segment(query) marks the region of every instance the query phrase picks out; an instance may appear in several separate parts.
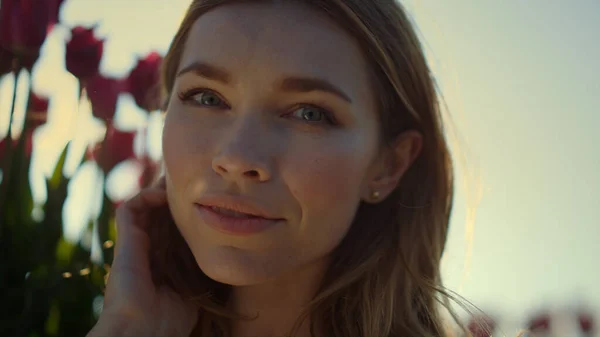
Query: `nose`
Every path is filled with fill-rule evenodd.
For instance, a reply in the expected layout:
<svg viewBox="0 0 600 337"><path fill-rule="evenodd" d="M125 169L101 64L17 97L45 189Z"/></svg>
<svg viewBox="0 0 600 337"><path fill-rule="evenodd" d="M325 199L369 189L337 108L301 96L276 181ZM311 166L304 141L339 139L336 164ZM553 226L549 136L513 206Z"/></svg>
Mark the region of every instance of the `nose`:
<svg viewBox="0 0 600 337"><path fill-rule="evenodd" d="M272 171L268 159L272 154L268 153L268 149L262 147L259 143L262 137L259 135L260 131L250 126L243 126L232 132L233 136L226 139L222 145L221 149L214 157L212 163L212 167L214 171L225 179L238 182L245 181L265 182L271 179Z"/></svg>

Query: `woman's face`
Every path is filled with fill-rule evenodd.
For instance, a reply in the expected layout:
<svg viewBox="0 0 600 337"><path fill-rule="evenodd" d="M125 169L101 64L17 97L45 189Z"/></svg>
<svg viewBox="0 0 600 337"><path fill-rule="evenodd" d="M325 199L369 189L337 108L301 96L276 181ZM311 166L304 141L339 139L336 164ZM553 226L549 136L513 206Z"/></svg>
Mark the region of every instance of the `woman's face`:
<svg viewBox="0 0 600 337"><path fill-rule="evenodd" d="M378 119L365 60L353 38L320 13L299 4L286 2L275 4L237 4L222 6L203 15L194 23L184 49L167 112L163 137L163 147L168 189L168 200L175 222L203 271L216 281L234 285L249 285L263 282L325 260L347 232L361 199L367 199L370 192L368 184L373 175L373 164L378 156ZM228 213L224 209L262 215L258 217Z"/></svg>

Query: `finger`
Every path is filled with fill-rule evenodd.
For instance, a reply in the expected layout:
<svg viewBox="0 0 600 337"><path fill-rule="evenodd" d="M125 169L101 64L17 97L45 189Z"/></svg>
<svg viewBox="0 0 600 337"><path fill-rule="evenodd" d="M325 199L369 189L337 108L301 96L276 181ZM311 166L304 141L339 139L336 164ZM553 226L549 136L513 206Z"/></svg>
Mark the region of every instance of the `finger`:
<svg viewBox="0 0 600 337"><path fill-rule="evenodd" d="M143 190L135 196L120 206L135 212L149 210L147 209L152 208L166 204L167 200L166 195L166 191L162 188L158 186L154 186Z"/></svg>
<svg viewBox="0 0 600 337"><path fill-rule="evenodd" d="M152 184L153 187L166 188L166 178L163 174L157 181L156 179L156 182Z"/></svg>
<svg viewBox="0 0 600 337"><path fill-rule="evenodd" d="M113 263L118 265L125 264L129 265L134 264L138 261L146 260L149 247L149 238L146 230L149 221L156 222L150 215L150 211L166 204L166 191L154 187L145 189L117 209L116 220L117 238L115 248L115 255Z"/></svg>
<svg viewBox="0 0 600 337"><path fill-rule="evenodd" d="M141 216L133 217L131 212L123 211L117 214L116 221L117 236L114 253L113 267L119 263L134 264L144 259L149 249L149 239L148 235L143 228L146 225L135 222L147 222L146 216Z"/></svg>

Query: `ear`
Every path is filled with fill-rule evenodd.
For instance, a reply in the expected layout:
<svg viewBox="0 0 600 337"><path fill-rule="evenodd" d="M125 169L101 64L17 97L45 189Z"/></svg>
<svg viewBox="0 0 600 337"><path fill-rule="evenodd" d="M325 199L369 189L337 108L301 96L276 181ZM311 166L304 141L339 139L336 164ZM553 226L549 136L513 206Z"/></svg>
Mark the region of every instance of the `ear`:
<svg viewBox="0 0 600 337"><path fill-rule="evenodd" d="M392 145L383 149L380 155L374 163L367 177L362 193L362 200L366 202L376 203L386 198L397 187L398 183L420 153L422 148L423 138L421 134L415 130L409 130L399 135Z"/></svg>

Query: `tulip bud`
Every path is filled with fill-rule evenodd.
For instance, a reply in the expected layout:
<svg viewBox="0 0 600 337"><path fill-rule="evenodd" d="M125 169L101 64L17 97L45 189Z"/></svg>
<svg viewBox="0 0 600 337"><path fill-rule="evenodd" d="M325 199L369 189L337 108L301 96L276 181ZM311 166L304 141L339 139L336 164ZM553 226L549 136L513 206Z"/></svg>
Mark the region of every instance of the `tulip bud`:
<svg viewBox="0 0 600 337"><path fill-rule="evenodd" d="M62 1L54 0L2 0L2 5L0 8L0 45L18 55L21 59L21 64L28 68L32 67L39 54L39 49L44 42L47 34L58 20L59 9Z"/></svg>
<svg viewBox="0 0 600 337"><path fill-rule="evenodd" d="M104 77L99 74L97 74L90 78L86 83L87 94L91 102L93 115L107 122L112 120L115 114L119 94L123 91L124 85L122 80Z"/></svg>
<svg viewBox="0 0 600 337"><path fill-rule="evenodd" d="M128 159L135 158L134 145L134 141L136 136L136 132L128 132L117 130L112 123L107 126L107 132L104 141L100 144L97 145L89 151L89 155L99 166L105 173L109 172L118 164Z"/></svg>
<svg viewBox="0 0 600 337"><path fill-rule="evenodd" d="M49 104L49 100L47 97L43 97L32 92L30 96L27 118L29 123L28 126L33 129L47 122L47 113Z"/></svg>
<svg viewBox="0 0 600 337"><path fill-rule="evenodd" d="M66 69L72 74L80 80L84 80L90 78L98 73L101 59L103 52L103 47L104 41L95 37L94 32L95 27L89 28L79 26L72 29L71 34L71 38L66 46Z"/></svg>
<svg viewBox="0 0 600 337"><path fill-rule="evenodd" d="M162 57L157 52L153 52L144 58L139 60L137 64L128 77L128 90L134 98L137 105L141 108L149 112L159 109L161 104L160 77L160 65L162 61Z"/></svg>

